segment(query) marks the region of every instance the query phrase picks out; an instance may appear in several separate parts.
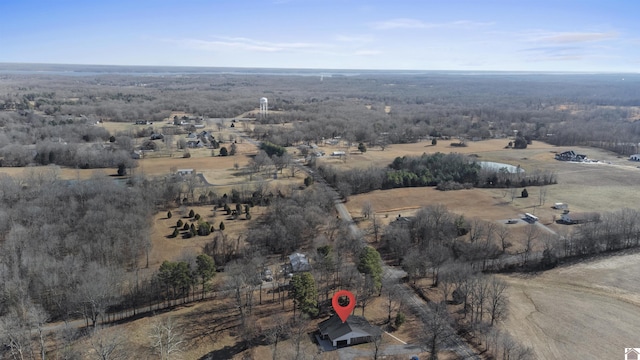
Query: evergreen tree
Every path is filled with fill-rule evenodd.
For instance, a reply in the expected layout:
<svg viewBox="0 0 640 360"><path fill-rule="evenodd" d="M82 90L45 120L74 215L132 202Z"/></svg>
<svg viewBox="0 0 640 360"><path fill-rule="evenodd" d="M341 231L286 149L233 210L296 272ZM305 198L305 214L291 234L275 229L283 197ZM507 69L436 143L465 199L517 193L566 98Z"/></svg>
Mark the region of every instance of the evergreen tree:
<svg viewBox="0 0 640 360"><path fill-rule="evenodd" d="M317 293L315 281L310 272L302 272L294 275L291 280L291 290L295 303L302 313L304 313L312 317L317 316L318 312L317 303Z"/></svg>
<svg viewBox="0 0 640 360"><path fill-rule="evenodd" d="M118 176L123 176L127 174L126 167L126 165L122 163L120 163L119 165L118 163L118 168L117 172Z"/></svg>
<svg viewBox="0 0 640 360"><path fill-rule="evenodd" d="M363 250L360 256L357 268L359 272L360 272L366 275L370 275L374 282L374 285L377 291L379 291L381 287L382 273L382 268L381 257L378 251L370 246L366 246Z"/></svg>
<svg viewBox="0 0 640 360"><path fill-rule="evenodd" d="M206 283L214 277L216 273L215 263L213 259L209 255L205 254L199 254L196 259L196 273L200 280L202 291L201 298L204 299L206 288Z"/></svg>

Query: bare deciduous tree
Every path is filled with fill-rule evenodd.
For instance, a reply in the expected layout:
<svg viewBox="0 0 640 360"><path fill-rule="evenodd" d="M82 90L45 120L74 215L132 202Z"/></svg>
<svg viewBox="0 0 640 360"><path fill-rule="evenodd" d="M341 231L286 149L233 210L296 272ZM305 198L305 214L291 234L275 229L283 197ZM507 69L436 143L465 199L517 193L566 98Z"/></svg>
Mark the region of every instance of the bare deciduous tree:
<svg viewBox="0 0 640 360"><path fill-rule="evenodd" d="M268 340L272 345L272 360L278 360L278 345L280 342L280 340L284 340L286 338L290 331L288 322L281 316L276 316L273 326L268 330L266 335Z"/></svg>
<svg viewBox="0 0 640 360"><path fill-rule="evenodd" d="M539 227L535 224L531 224L526 226L525 233L526 236L525 241L524 248L522 252L523 265L527 266L531 252L533 250L534 242L539 236Z"/></svg>
<svg viewBox="0 0 640 360"><path fill-rule="evenodd" d="M500 320L506 315L507 307L507 301L505 292L508 285L503 281L493 276L489 282L487 296L487 310L490 316L490 325L493 326L495 322Z"/></svg>
<svg viewBox="0 0 640 360"><path fill-rule="evenodd" d="M161 360L169 360L177 357L183 350L185 343L183 335L183 331L170 316L163 319L157 319L151 326L149 334L151 342L151 347L156 354L158 354Z"/></svg>
<svg viewBox="0 0 640 360"><path fill-rule="evenodd" d="M427 348L429 349L429 360L437 360L439 350L442 344L448 338L449 324L449 315L444 304L438 304L433 306L429 314L427 323L425 323L425 332Z"/></svg>
<svg viewBox="0 0 640 360"><path fill-rule="evenodd" d="M362 207L361 212L363 217L367 219L371 217L374 212L372 203L370 201L366 200L362 205Z"/></svg>
<svg viewBox="0 0 640 360"><path fill-rule="evenodd" d="M94 328L89 340L91 346L95 353L95 358L99 360L111 360L128 359L125 348L126 341L125 334L116 329L100 328Z"/></svg>

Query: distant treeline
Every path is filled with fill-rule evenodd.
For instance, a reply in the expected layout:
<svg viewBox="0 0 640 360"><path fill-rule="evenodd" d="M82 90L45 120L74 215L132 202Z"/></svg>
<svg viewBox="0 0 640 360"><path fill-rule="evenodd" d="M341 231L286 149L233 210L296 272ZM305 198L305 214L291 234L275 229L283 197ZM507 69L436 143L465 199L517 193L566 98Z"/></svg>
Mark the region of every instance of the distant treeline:
<svg viewBox="0 0 640 360"><path fill-rule="evenodd" d="M461 136L480 139L510 137L515 130L533 140L541 140L564 146L581 145L595 146L625 154L640 152L636 144L640 143L640 126L637 107L640 103L637 90L640 77L627 74L623 82L617 75L486 74L482 75L431 73L411 76L370 72L355 76L328 77L323 81L311 76L208 74L187 74L179 77L123 75L108 74L92 76L11 75L4 78L0 87L0 110L0 123L11 142L22 142L15 126L28 123L29 119L6 116L13 112L47 116L46 120L84 117L109 121L158 121L168 118L172 112L184 112L197 117L214 118L235 117L257 108L259 97L268 96L271 113L267 116L259 116L254 136L277 145L286 146L336 137L353 142L384 148L390 144L415 142L430 136ZM293 126L275 127L271 125L287 122Z"/></svg>
<svg viewBox="0 0 640 360"><path fill-rule="evenodd" d="M484 169L473 159L467 156L453 153L449 154L438 153L419 156L412 156L397 157L387 168L380 168L372 167L365 169L340 170L330 165L318 165L317 170L324 179L344 196L369 192L375 190L408 187L435 186L441 190L450 190L475 187L485 187L500 188L549 185L557 183L557 176L551 171L534 171L529 174L523 172L511 173L502 170Z"/></svg>

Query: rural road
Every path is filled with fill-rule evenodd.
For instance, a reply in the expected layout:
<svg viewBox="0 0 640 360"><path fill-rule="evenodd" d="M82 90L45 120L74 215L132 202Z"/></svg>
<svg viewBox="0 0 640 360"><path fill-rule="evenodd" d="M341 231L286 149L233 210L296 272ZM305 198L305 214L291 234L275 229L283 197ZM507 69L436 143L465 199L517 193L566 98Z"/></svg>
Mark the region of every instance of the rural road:
<svg viewBox="0 0 640 360"><path fill-rule="evenodd" d="M335 207L341 219L347 223L352 233L356 238L363 239L360 229L356 225L338 193L320 176L307 167L299 164L294 164L310 176L314 178L315 183L325 187L330 193L334 201ZM449 324L443 335L444 341L440 345L441 349L455 352L459 359L467 359L480 360L481 358L475 352L456 332ZM403 299L410 307L413 312L426 324L429 322L429 318L432 313L431 306L423 301L414 291L405 284L399 287ZM386 355L417 353L424 349L419 346L408 344L406 345L388 346L389 353L383 352ZM394 267L389 266L383 263L383 277L396 280L398 283L402 284L401 280L407 273ZM339 350L340 359L353 359L362 355L360 350L345 348ZM237 135L245 139L255 145L259 147L259 142L234 129ZM363 355L370 357L370 353Z"/></svg>
<svg viewBox="0 0 640 360"><path fill-rule="evenodd" d="M392 279L403 285L399 287L401 296L415 314L421 319L424 324L428 323L433 311L430 304L425 303L414 291L400 281L406 274L404 271L390 266L383 263L383 277L387 279ZM455 352L459 359L466 359L481 360L481 357L477 355L473 349L464 341L450 325L447 325L442 335L443 341L440 345L440 349ZM320 183L327 187L333 195L336 210L343 221L348 223L353 235L357 238L363 239L361 232L353 220L342 200L335 190L328 185L321 177L317 176L313 173L309 174L315 177L316 183ZM414 345L411 349L412 351L421 348ZM354 357L344 357L345 359L350 359ZM403 345L405 348L411 345ZM339 358L343 359L342 353ZM304 170L309 173L308 169Z"/></svg>
<svg viewBox="0 0 640 360"><path fill-rule="evenodd" d="M405 355L408 360L411 356L424 351L419 346L407 344L408 345L392 345L386 346L379 351L379 356ZM353 360L371 357L373 350L368 350L352 347L345 347L337 350L338 354L340 360Z"/></svg>

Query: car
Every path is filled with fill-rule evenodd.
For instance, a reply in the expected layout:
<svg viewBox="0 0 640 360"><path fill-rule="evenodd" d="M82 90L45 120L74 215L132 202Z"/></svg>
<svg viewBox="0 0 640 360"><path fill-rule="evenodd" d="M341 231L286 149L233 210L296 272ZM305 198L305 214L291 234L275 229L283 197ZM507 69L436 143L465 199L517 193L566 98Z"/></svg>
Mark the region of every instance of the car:
<svg viewBox="0 0 640 360"><path fill-rule="evenodd" d="M264 271L262 273L262 280L268 282L274 281L273 280L272 271L269 269L264 269Z"/></svg>

